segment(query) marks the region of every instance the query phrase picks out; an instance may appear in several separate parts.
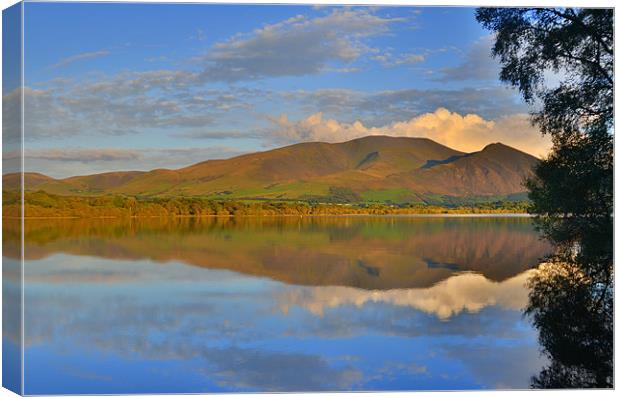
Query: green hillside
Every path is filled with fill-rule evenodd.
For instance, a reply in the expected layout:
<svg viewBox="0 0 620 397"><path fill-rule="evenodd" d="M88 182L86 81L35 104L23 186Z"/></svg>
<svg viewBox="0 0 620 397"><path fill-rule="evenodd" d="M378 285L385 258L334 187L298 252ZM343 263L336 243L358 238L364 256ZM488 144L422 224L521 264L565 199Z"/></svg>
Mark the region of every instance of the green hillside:
<svg viewBox="0 0 620 397"><path fill-rule="evenodd" d="M223 200L296 200L335 203L432 203L446 201L490 200L507 199L512 196L523 197L523 181L538 160L534 157L502 144L491 144L478 152L462 153L425 138L371 136L340 143L303 143L267 151L248 154L224 160L210 160L175 170L159 169L147 172L132 171L107 173L58 179L54 179L41 174L29 173L25 175L26 191L43 191L54 194L76 196L93 196L109 194L119 194L140 197L175 197L182 196L208 198ZM3 177L5 186L15 186L20 174L8 174Z"/></svg>

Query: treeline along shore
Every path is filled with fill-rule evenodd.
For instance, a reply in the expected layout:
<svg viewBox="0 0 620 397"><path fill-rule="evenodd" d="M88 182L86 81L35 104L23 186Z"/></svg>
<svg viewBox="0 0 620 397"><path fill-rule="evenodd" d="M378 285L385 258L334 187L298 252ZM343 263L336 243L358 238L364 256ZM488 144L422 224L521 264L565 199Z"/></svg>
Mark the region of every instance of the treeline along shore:
<svg viewBox="0 0 620 397"><path fill-rule="evenodd" d="M440 206L416 203L395 205L371 203L330 203L295 201L245 200L218 200L189 197L151 198L139 198L120 195L111 195L91 197L54 195L41 191L24 193L24 216L28 218L111 218L134 217L191 217L214 216L276 216L280 215L299 216L334 215L365 215L416 214L481 214L526 213L529 205L527 201L498 201L466 205ZM20 193L15 191L3 191L3 217L15 218L20 217L21 206Z"/></svg>

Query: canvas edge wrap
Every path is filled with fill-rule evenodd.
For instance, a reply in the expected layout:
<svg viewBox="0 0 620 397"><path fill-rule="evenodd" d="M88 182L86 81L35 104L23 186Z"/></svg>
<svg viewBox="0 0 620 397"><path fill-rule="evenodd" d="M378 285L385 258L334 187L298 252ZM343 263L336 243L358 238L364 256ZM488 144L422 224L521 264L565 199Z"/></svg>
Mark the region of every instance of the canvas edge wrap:
<svg viewBox="0 0 620 397"><path fill-rule="evenodd" d="M11 228L2 228L7 232L16 230L20 235L10 239L4 238L2 250L5 254L9 252L12 259L3 255L2 278L2 295L3 299L2 316L3 351L2 358L2 387L20 395L24 395L23 370L23 350L24 346L23 329L23 229L24 225L23 212L23 123L24 119L23 108L23 3L20 2L2 11L3 31L3 129L2 134L3 158L3 202L9 198L16 203L8 210L4 208L2 224L12 223ZM8 174L13 174L13 178L4 178ZM11 192L12 196L7 196L6 192Z"/></svg>

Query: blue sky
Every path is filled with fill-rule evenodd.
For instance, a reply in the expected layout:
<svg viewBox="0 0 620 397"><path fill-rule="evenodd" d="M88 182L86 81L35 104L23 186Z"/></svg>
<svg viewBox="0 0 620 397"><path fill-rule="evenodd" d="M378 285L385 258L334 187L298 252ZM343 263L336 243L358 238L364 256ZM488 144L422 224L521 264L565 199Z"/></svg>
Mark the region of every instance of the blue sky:
<svg viewBox="0 0 620 397"><path fill-rule="evenodd" d="M498 64L489 56L493 38L475 22L474 9L455 7L326 7L266 5L25 3L25 99L26 169L59 177L86 173L132 169L177 168L211 158L220 158L305 141L339 142L370 134L429 137L461 151L478 151L486 144L499 141L540 156L549 145L527 122L527 109L515 92L498 81ZM5 89L4 98L7 103L20 97Z"/></svg>

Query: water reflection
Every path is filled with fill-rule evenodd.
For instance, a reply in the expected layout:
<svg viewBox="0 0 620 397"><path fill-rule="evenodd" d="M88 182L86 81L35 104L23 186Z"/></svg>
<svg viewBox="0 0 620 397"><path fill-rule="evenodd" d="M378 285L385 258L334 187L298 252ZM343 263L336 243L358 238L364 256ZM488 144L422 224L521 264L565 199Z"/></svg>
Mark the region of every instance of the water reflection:
<svg viewBox="0 0 620 397"><path fill-rule="evenodd" d="M350 304L361 307L370 302L379 302L399 306L410 307L436 316L441 319L445 320L464 311L475 313L488 306L499 306L506 309L519 310L526 305L528 297L524 285L535 271L529 270L501 282L494 282L479 274L471 273L465 273L452 276L428 288L414 289L395 289L386 291L357 289L346 287L331 286L310 288L292 288L278 298L283 311L287 312L292 304L304 308L316 315L323 315L326 309Z"/></svg>
<svg viewBox="0 0 620 397"><path fill-rule="evenodd" d="M75 220L57 221L27 221L25 229L25 259L38 259L57 252L122 260L149 259L158 262L177 260L194 266L235 271L299 285L337 285L368 289L418 288L430 286L458 271L474 271L493 281L502 281L534 266L550 248L533 231L529 218L389 218L367 217L350 218L322 217L308 218L282 217L278 218L219 218L135 220L131 222ZM16 238L15 233L5 233L5 239ZM9 249L4 255L16 254Z"/></svg>
<svg viewBox="0 0 620 397"><path fill-rule="evenodd" d="M543 352L550 358L550 363L536 376L532 378L532 386L539 388L613 388L613 280L606 283L597 283L589 277L576 265L555 260L540 266L538 270L528 282L529 290L529 300L526 311L539 331L539 339Z"/></svg>
<svg viewBox="0 0 620 397"><path fill-rule="evenodd" d="M531 265L549 248L537 238L528 219L452 219L368 218L347 218L142 221L128 223L105 221L29 221L26 225L26 393L85 393L358 390L397 390L527 388L531 377L548 363L539 353L535 332L520 314L528 296L523 282L529 277ZM10 229L3 238L13 239Z"/></svg>

